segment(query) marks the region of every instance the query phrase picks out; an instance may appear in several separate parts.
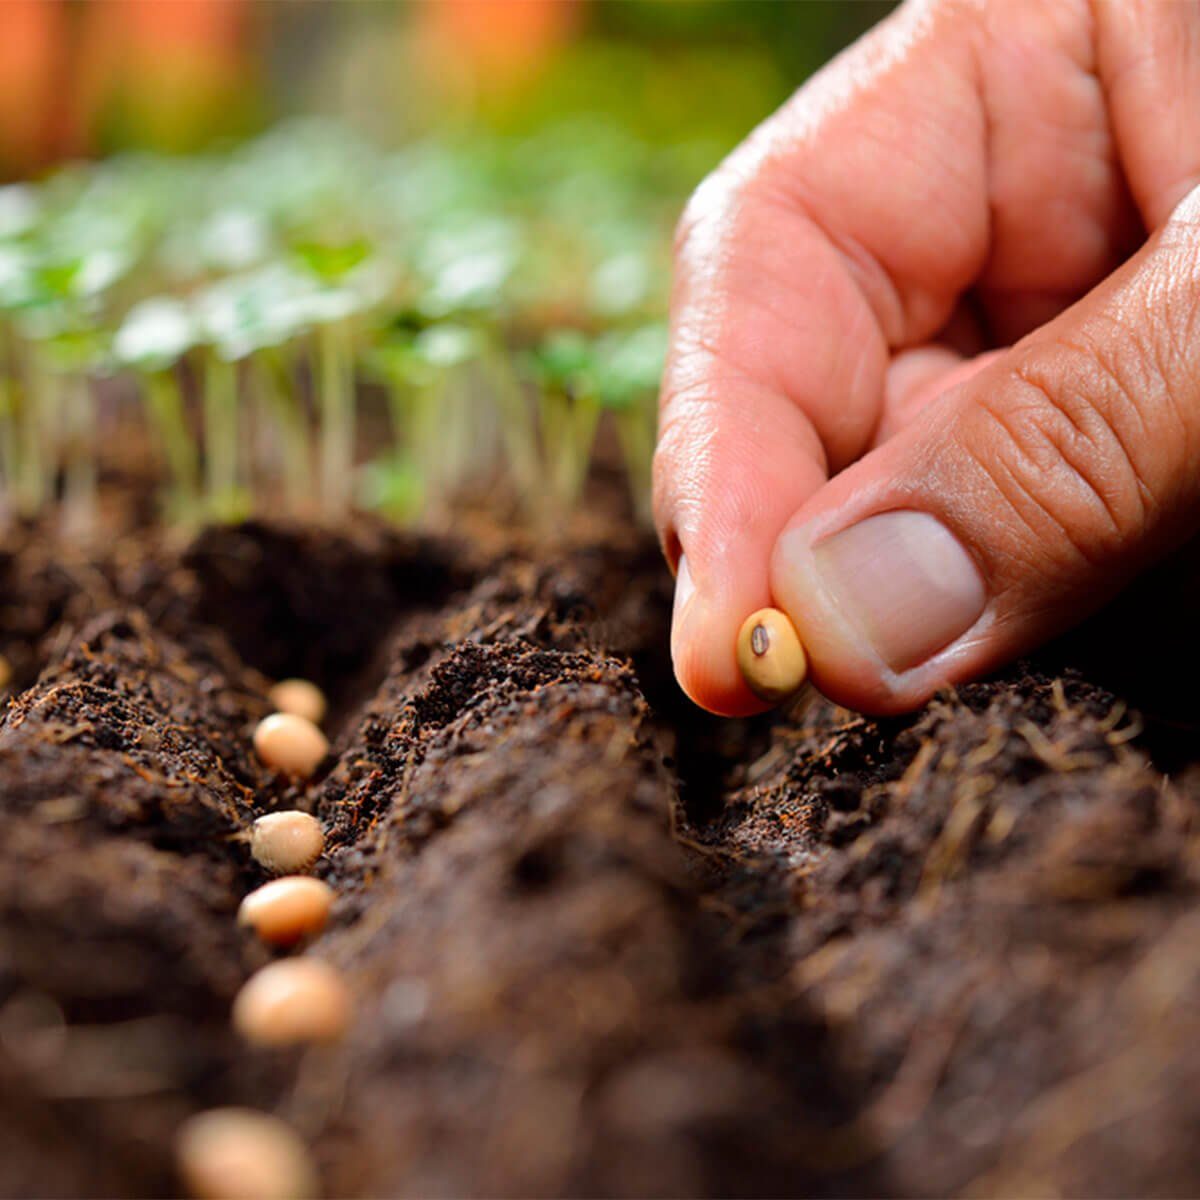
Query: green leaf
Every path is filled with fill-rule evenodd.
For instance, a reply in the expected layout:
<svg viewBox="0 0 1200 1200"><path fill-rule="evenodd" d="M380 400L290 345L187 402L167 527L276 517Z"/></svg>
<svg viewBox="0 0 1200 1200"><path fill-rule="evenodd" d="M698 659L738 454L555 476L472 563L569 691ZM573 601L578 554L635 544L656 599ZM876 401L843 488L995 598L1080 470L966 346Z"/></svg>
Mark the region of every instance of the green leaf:
<svg viewBox="0 0 1200 1200"><path fill-rule="evenodd" d="M425 486L418 467L410 460L395 458L380 458L366 465L361 471L359 481L359 500L364 508L381 512L397 520L409 520L419 512L423 501Z"/></svg>
<svg viewBox="0 0 1200 1200"><path fill-rule="evenodd" d="M575 330L559 330L549 335L530 355L529 360L535 374L543 385L565 392L575 392L585 385L595 361L595 354L592 340L587 335Z"/></svg>
<svg viewBox="0 0 1200 1200"><path fill-rule="evenodd" d="M303 268L325 284L337 283L367 260L372 250L371 243L363 236L343 242L324 242L316 240L305 240L293 242L291 246L292 254Z"/></svg>
<svg viewBox="0 0 1200 1200"><path fill-rule="evenodd" d="M30 184L11 184L0 188L0 239L10 239L26 235L35 227L41 211L38 190Z"/></svg>
<svg viewBox="0 0 1200 1200"><path fill-rule="evenodd" d="M431 366L444 369L466 363L477 356L481 348L481 339L476 331L466 326L446 323L432 326L416 335L413 341L413 352L423 361Z"/></svg>
<svg viewBox="0 0 1200 1200"><path fill-rule="evenodd" d="M665 324L655 323L632 330L609 333L598 339L595 346L595 362L591 377L597 400L605 407L616 410L627 409L655 395L661 379L667 349L668 331Z"/></svg>
<svg viewBox="0 0 1200 1200"><path fill-rule="evenodd" d="M145 371L163 370L173 365L197 342L199 333L191 311L183 302L162 296L144 301L132 308L117 331L113 341L113 353L119 363Z"/></svg>

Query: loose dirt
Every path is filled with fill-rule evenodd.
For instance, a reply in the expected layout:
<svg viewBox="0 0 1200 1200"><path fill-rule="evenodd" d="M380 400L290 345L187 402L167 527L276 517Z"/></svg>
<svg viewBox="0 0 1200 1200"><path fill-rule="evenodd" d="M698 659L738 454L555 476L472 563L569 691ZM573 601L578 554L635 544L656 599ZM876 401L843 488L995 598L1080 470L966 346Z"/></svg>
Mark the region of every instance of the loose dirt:
<svg viewBox="0 0 1200 1200"><path fill-rule="evenodd" d="M1193 1194L1200 1189L1200 856L1196 741L1178 703L1140 713L1112 680L1086 635L900 721L867 720L811 696L753 722L722 722L694 711L671 684L666 650L671 584L652 545L617 521L595 519L554 548L501 534L416 539L363 521L351 534L263 523L207 531L177 546L146 529L87 553L32 531L12 536L0 556L0 648L16 669L0 728L0 1194L161 1196L179 1191L170 1145L180 1121L204 1107L245 1104L279 1113L310 1142L329 1195ZM248 1049L230 1032L229 1009L240 984L272 954L234 920L241 897L264 880L245 839L254 817L284 807L314 812L327 826L327 851L316 870L339 895L329 927L309 952L338 966L357 1000L352 1030L341 1044L291 1051ZM330 698L331 757L305 786L270 775L249 749L271 682L286 675L313 679Z"/></svg>

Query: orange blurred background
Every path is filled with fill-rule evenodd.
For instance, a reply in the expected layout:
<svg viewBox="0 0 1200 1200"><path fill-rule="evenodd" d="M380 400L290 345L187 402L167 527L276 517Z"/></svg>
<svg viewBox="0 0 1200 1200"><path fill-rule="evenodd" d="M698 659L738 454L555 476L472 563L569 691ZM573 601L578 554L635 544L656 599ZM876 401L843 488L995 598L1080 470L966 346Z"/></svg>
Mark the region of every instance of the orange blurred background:
<svg viewBox="0 0 1200 1200"><path fill-rule="evenodd" d="M278 117L313 111L341 117L383 141L466 124L543 121L573 107L626 123L659 122L644 132L653 137L697 126L731 143L823 61L886 11L889 0L305 0L0 0L0 177L29 176L65 159L133 148L186 152L258 131Z"/></svg>

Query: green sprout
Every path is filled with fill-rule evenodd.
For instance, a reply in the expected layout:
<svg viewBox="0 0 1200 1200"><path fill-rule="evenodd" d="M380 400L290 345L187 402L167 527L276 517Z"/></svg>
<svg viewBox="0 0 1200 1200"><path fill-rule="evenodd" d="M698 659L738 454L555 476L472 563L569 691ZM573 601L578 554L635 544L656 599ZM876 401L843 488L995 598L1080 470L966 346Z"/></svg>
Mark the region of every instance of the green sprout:
<svg viewBox="0 0 1200 1200"><path fill-rule="evenodd" d="M320 417L320 471L321 497L327 513L338 516L348 510L352 499L357 434L354 318L378 304L387 291L390 273L364 237L347 239L296 240L291 248L296 277L295 308L315 331L317 404Z"/></svg>
<svg viewBox="0 0 1200 1200"><path fill-rule="evenodd" d="M419 322L407 317L393 324L363 358L366 372L385 386L392 420L393 444L391 454L372 463L364 482L363 503L407 520L424 510L432 500L445 498L455 483L464 477L477 458L480 413L472 410L470 392L463 384L463 372L480 358L484 343L481 333L469 326L448 321L422 328Z"/></svg>
<svg viewBox="0 0 1200 1200"><path fill-rule="evenodd" d="M168 510L177 520L190 521L197 512L199 495L199 464L196 445L188 426L185 404L177 366L198 339L198 331L190 309L183 302L167 297L145 300L132 309L118 329L113 341L113 356L118 364L136 372L143 388L143 400L153 428L157 431L171 478L171 489L168 495Z"/></svg>
<svg viewBox="0 0 1200 1200"><path fill-rule="evenodd" d="M585 334L572 330L554 332L531 353L529 361L539 386L539 430L542 453L546 464L546 480L553 503L560 514L574 506L579 499L585 482L600 412L592 383L594 344Z"/></svg>
<svg viewBox="0 0 1200 1200"><path fill-rule="evenodd" d="M211 504L233 516L247 506L246 495L239 485L239 438L238 373L243 366L261 415L260 425L275 435L281 454L285 496L294 509L302 509L311 490L311 441L306 411L294 384L291 363L293 341L306 329L305 317L295 302L297 287L291 273L280 265L271 265L220 281L201 292L195 302L198 323L207 347L205 383L206 427L211 443L206 484Z"/></svg>
<svg viewBox="0 0 1200 1200"><path fill-rule="evenodd" d="M661 150L604 123L555 123L530 137L484 134L429 139L382 156L331 121L292 122L230 151L192 159L138 155L66 168L35 184L0 187L0 472L6 509L33 518L62 496L65 522L83 528L95 499L95 379L115 365L136 385L141 414L162 451L166 512L172 521L240 518L263 496L292 514L310 511L314 498L333 517L359 503L402 520L445 520L455 494L488 482L501 454L513 491L531 520L559 519L582 499L601 423L618 437L639 516L646 516L656 386L666 334L661 325L673 202L695 173L695 158ZM391 419L391 443L359 472L356 453L373 416L365 380L384 385ZM105 404L122 403L118 392L105 388Z"/></svg>
<svg viewBox="0 0 1200 1200"><path fill-rule="evenodd" d="M651 469L656 436L656 400L666 355L668 332L664 323L652 323L626 331L613 331L596 339L592 383L598 403L613 415L625 462L630 491L636 514L643 523L650 524Z"/></svg>
<svg viewBox="0 0 1200 1200"><path fill-rule="evenodd" d="M14 460L17 510L32 517L53 498L60 467L64 475L64 524L72 533L89 533L95 515L95 406L89 379L107 364L107 340L100 315L104 294L132 264L127 251L106 244L76 249L83 236L69 222L39 230L39 241L29 242L19 263L10 259L5 298L11 321L24 342L21 397L16 405L5 405L17 426L8 448Z"/></svg>
<svg viewBox="0 0 1200 1200"><path fill-rule="evenodd" d="M44 391L39 399L43 412L58 422L55 439L63 473L62 528L71 536L87 536L94 531L97 508L96 403L92 388L92 378L107 369L109 361L108 340L103 332L86 324L61 326L42 340L42 357L47 369L42 375Z"/></svg>
<svg viewBox="0 0 1200 1200"><path fill-rule="evenodd" d="M655 437L654 402L665 356L666 330L662 324L654 324L592 337L570 329L551 334L531 355L531 366L541 388L540 426L541 446L546 463L545 479L560 510L577 504L584 486L600 415L610 413L620 441L636 513L641 520L649 520L650 471Z"/></svg>

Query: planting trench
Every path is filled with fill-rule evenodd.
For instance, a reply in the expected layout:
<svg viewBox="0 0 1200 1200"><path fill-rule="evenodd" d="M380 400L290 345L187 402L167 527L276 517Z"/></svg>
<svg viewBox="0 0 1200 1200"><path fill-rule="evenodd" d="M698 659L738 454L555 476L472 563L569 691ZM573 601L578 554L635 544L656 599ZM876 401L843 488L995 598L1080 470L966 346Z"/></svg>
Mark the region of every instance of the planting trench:
<svg viewBox="0 0 1200 1200"><path fill-rule="evenodd" d="M599 521L551 553L496 533L461 541L412 538L369 525L346 535L262 524L210 531L177 548L144 531L92 555L17 538L0 560L0 649L16 668L12 699L0 723L0 1185L3 1195L173 1194L172 1135L188 1113L242 1103L277 1111L303 1133L330 1195L1193 1193L1200 1184L1200 929L1197 800L1189 726L1148 718L1061 660L1090 661L1082 641L895 721L866 720L810 697L755 722L721 722L694 711L673 689L665 650L671 586L652 545ZM317 871L339 894L331 928L308 951L337 964L357 1000L353 1028L337 1046L269 1052L240 1045L228 1026L233 994L270 955L233 921L241 897L261 880L243 838L255 814L298 805L323 819L329 839ZM309 787L287 787L263 769L248 748L271 679L292 673L315 679L331 696L331 758Z"/></svg>

